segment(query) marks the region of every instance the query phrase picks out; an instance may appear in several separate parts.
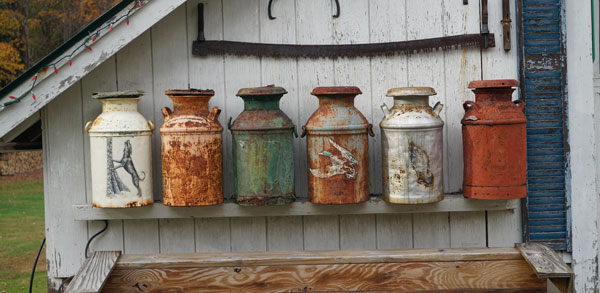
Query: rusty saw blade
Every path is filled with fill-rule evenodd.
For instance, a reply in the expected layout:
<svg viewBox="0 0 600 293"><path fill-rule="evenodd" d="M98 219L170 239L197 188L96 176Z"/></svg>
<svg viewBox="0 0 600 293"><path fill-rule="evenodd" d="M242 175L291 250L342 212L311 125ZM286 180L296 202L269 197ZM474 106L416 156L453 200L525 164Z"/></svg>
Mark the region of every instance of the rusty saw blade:
<svg viewBox="0 0 600 293"><path fill-rule="evenodd" d="M318 45L276 44L209 40L198 40L193 42L192 54L198 56L221 55L272 57L293 57L316 58L361 57L388 56L402 54L410 54L440 50L448 50L458 48L478 48L485 49L495 46L494 34L465 34L445 37L395 42L362 44Z"/></svg>

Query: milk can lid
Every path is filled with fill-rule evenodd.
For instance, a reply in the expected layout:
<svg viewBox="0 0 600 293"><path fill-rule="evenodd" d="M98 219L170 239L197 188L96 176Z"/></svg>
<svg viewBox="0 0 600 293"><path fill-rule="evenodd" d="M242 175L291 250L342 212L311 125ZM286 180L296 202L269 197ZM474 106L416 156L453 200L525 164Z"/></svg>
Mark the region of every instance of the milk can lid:
<svg viewBox="0 0 600 293"><path fill-rule="evenodd" d="M362 94L361 90L358 87L354 86L325 86L321 87L317 87L312 90L311 95L331 95L348 94L357 95Z"/></svg>
<svg viewBox="0 0 600 293"><path fill-rule="evenodd" d="M241 97L244 96L265 96L282 95L287 93L287 91L282 87L277 87L273 85L269 85L267 86L251 88L244 88L240 89L236 95Z"/></svg>
<svg viewBox="0 0 600 293"><path fill-rule="evenodd" d="M211 89L199 89L191 88L189 89L173 89L165 90L165 95L174 96L214 96L215 92Z"/></svg>
<svg viewBox="0 0 600 293"><path fill-rule="evenodd" d="M468 88L498 88L517 87L519 86L518 81L513 79L503 79L499 80L481 80L471 81L468 86Z"/></svg>
<svg viewBox="0 0 600 293"><path fill-rule="evenodd" d="M93 92L92 97L96 99L100 99L121 98L137 98L145 94L145 92L137 90L130 90L128 91L124 91L104 92L100 92L94 93Z"/></svg>
<svg viewBox="0 0 600 293"><path fill-rule="evenodd" d="M389 89L386 95L386 96L390 97L415 96L430 96L435 95L437 94L433 88L429 87L398 87L400 88L395 88Z"/></svg>

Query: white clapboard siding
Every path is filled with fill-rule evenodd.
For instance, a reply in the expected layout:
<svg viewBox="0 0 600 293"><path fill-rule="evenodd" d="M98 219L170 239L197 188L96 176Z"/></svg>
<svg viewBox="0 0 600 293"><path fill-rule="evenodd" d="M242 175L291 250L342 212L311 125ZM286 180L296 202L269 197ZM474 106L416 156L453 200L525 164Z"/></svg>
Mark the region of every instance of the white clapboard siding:
<svg viewBox="0 0 600 293"><path fill-rule="evenodd" d="M493 24L499 23L502 18L502 1L488 1L489 21L489 27L490 33L495 33L496 43L496 47L482 51L482 79L518 79L518 71L516 22L511 22L511 51L505 52L503 46L503 33L502 26ZM523 241L522 234L522 226L521 209L517 209L512 211L487 211L488 237L490 247L505 246L511 246L515 243L519 243ZM511 19L516 20L516 10L512 2L510 3L511 9ZM513 94L513 99L520 97L517 89Z"/></svg>
<svg viewBox="0 0 600 293"><path fill-rule="evenodd" d="M455 192L462 189L463 167L462 142L462 126L460 122L464 114L462 104L473 96L467 87L469 82L481 78L481 50L472 48L463 48L444 52L445 90L445 129L444 136L446 141L445 148L447 185L445 189L449 192ZM485 212L466 212L464 213L450 213L451 247L486 247L486 223ZM445 2L444 9L444 35L454 35L479 32L479 1L474 1L468 5L450 5Z"/></svg>
<svg viewBox="0 0 600 293"><path fill-rule="evenodd" d="M81 84L82 87L81 94L83 114L83 122L92 121L101 113L102 109L101 103L92 97L93 92L105 92L117 90L117 81L115 56L113 56L104 62L82 79ZM101 250L123 250L123 220L111 220L106 231L100 235L90 244L89 251L89 257L94 251ZM91 173L89 137L88 133L84 131L84 146L86 187L87 201L92 203ZM100 221L93 221L88 223L88 238L90 238L104 227L104 223Z"/></svg>
<svg viewBox="0 0 600 293"><path fill-rule="evenodd" d="M405 87L408 83L408 75L407 65L408 59L406 55L397 56L384 56L371 58L370 74L371 84L372 122L374 126L375 137L370 148L375 151L375 158L370 161L375 171L371 176L373 185L371 189L377 194L381 193L383 181L382 176L381 135L379 124L384 116L380 106L385 102L390 108L393 104L393 98L384 96L390 88ZM406 11L405 0L369 1L369 8L370 42L383 42L402 41L407 39ZM376 221L377 227L377 248L383 249L402 248L412 248L412 215L377 215Z"/></svg>
<svg viewBox="0 0 600 293"><path fill-rule="evenodd" d="M223 33L222 0L217 0L187 1L187 44L189 63L189 83L191 88L212 89L216 92L209 102L210 107L217 107L222 110L218 120L223 127L224 151L224 157L230 158L230 151L226 148L229 144L229 131L227 127L227 119L224 75L225 71L223 56L212 56L202 57L192 56L190 52L193 41L198 38L198 4L202 3L204 7L205 35L206 39L223 39ZM196 250L200 252L230 251L230 224L229 219L207 219L205 220L196 220ZM227 180L224 185L232 185L233 181ZM230 163L230 160L224 160L224 164Z"/></svg>
<svg viewBox="0 0 600 293"><path fill-rule="evenodd" d="M427 0L425 1L406 1L407 31L407 39L410 40L435 37L444 35L445 0ZM438 95L430 97L430 104L435 104L437 100L446 103L444 63L445 52L441 51L433 51L435 52L413 54L408 56L408 86L428 86L433 87L436 91ZM415 247L447 247L449 242L449 233L438 233L441 231L448 231L448 213L440 213L428 216L416 215L413 217L414 225L413 236ZM442 120L447 121L446 112L442 112L441 115ZM444 156L444 166L447 166L447 158ZM448 142L445 136L443 141Z"/></svg>
<svg viewBox="0 0 600 293"><path fill-rule="evenodd" d="M69 277L75 273L85 258L84 251L88 235L87 222L73 221L73 216L69 205L86 203L85 180L84 149L83 144L84 138L83 129L81 95L81 83L77 82L58 98L49 103L42 115L44 138L44 194L45 220L47 243L46 254L49 277Z"/></svg>
<svg viewBox="0 0 600 293"><path fill-rule="evenodd" d="M146 31L116 54L117 84L118 90L140 90L145 92L138 105L138 111L147 119L155 122L153 77L151 73L152 67L151 35L150 31ZM154 253L159 251L159 241L158 220L149 220L147 221L135 220L130 221L126 220L123 223L123 253ZM160 149L152 148L152 159L160 155ZM153 137L158 137L160 134L157 128L153 133ZM153 174L152 179L156 178L155 174L161 170L153 170Z"/></svg>
<svg viewBox="0 0 600 293"><path fill-rule="evenodd" d="M188 58L186 25L186 8L184 4L152 27L152 57L154 85L154 111L155 125L159 126L163 124L164 118L160 110L166 106L172 107L172 101L163 93L168 89L188 89ZM194 219L176 219L174 220L159 220L160 252L195 252ZM156 170L154 178L155 195L162 195L162 184L160 152L155 152L153 168ZM154 134L153 139L153 148L160 151L160 135Z"/></svg>
<svg viewBox="0 0 600 293"><path fill-rule="evenodd" d="M209 104L222 110L219 120L223 126L224 176L225 197L233 196L231 136L226 124L229 117L236 118L243 109L243 101L235 95L240 88L273 84L284 87L289 92L281 99L281 108L298 127L298 132L318 106L318 99L309 93L317 86L356 85L364 92L356 98L356 106L374 126L376 136L369 139L370 179L371 193L381 194L381 146L379 124L383 116L379 105L393 101L384 95L389 88L408 86L432 86L439 94L431 98L430 104L440 101L446 105L441 115L444 122L444 184L446 192L459 192L462 187L462 137L460 120L463 114L462 103L475 97L465 86L473 79L517 78L516 43L508 54L500 47L483 50L469 48L390 56L325 59L216 56L200 57L191 55L192 42L197 38L198 3L204 3L205 36L209 40L230 40L271 43L302 44L340 44L399 41L479 32L479 2L431 0L421 1L395 0L340 0L341 14L339 18L332 18L335 8L332 1L281 0L273 2L272 10L275 20L267 18L268 0L189 0L121 50L60 96L43 111L45 166L46 221L48 240L48 275L53 278L71 276L83 261L83 250L87 239L102 227L102 222L73 221L71 205L91 203L89 152L89 138L83 130L84 122L94 119L100 112L100 103L91 99L91 93L98 91L138 89L146 92L139 106L140 112L157 126L152 139L155 199L162 199L159 129L163 122L161 108L173 104L164 94L165 89L184 89L189 87L216 90ZM521 209L502 211L474 211L433 213L296 216L261 216L226 218L112 220L108 231L92 243L91 249L117 249L129 253L148 253L351 249L374 249L439 247L509 246L521 240ZM306 139L298 138L294 140L296 193L299 198L307 197ZM501 41L500 1L489 3L490 31L495 33L497 44ZM69 231L69 237L64 237L64 231Z"/></svg>

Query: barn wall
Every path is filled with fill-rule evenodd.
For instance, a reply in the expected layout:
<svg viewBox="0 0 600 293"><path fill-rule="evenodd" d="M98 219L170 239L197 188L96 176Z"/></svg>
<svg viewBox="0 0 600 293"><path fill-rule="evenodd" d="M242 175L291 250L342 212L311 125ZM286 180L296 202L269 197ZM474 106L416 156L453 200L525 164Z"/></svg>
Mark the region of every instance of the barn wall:
<svg viewBox="0 0 600 293"><path fill-rule="evenodd" d="M100 113L100 104L91 98L91 92L134 89L147 92L140 103L140 112L158 126L162 124L161 107L173 105L164 94L165 89L194 87L215 89L216 94L210 105L222 108L220 121L224 126L229 117L236 117L243 109L242 100L234 95L239 88L275 84L288 90L280 105L297 126L302 126L318 105L317 99L309 94L314 87L321 85L357 85L364 93L356 98L356 106L376 127L376 136L370 139L371 193L381 193L381 153L378 124L383 116L379 107L382 102L393 103L385 94L388 88L406 86L433 86L438 93L429 103L440 101L445 105L441 118L446 122L444 133L444 183L446 192L459 192L462 184L462 144L460 119L463 114L462 103L475 97L466 87L469 81L477 79L517 78L516 43L507 54L501 47L500 1L489 1L489 29L496 34L497 47L487 50L465 49L388 57L324 59L281 59L250 57L197 57L191 55L191 45L197 34L197 0L190 0L128 45L48 105L43 111L48 249L48 271L50 278L67 277L74 274L84 259L84 247L88 238L102 228L102 223L73 221L71 205L91 203L89 139L82 126ZM179 252L405 248L510 246L521 240L520 210L508 211L474 211L422 214L365 215L139 220L110 220L109 230L92 242L90 250L115 249L130 253L168 253ZM470 1L468 6L459 1L429 0L423 1L395 0L341 0L341 16L334 20L332 1L273 1L274 21L266 16L268 0L204 0L206 38L258 42L336 44L396 41L479 32L479 1ZM296 162L296 192L299 197L306 197L306 141L299 138L295 140ZM226 129L224 137L225 196L232 196L231 134ZM161 198L160 135L156 130L153 137L154 180L157 200Z"/></svg>

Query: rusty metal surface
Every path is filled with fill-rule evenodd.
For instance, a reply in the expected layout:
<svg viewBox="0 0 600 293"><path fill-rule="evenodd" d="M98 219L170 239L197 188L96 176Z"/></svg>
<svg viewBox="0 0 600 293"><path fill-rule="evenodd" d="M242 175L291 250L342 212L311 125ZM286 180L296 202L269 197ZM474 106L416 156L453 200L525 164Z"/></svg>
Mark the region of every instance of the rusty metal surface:
<svg viewBox="0 0 600 293"><path fill-rule="evenodd" d="M503 40L504 50L506 51L510 51L511 47L511 37L510 30L512 19L511 21L510 14L510 5L509 0L502 0L502 11L503 17L501 21L502 26L503 30Z"/></svg>
<svg viewBox="0 0 600 293"><path fill-rule="evenodd" d="M511 95L518 83L514 80L500 80L496 81L481 81L473 82L468 86L474 89L476 102L468 101L464 104L465 115L461 122L463 126L463 142L464 170L463 193L465 197L481 199L509 199L522 198L527 195L526 184L526 166L527 162L526 151L526 118L523 112L524 102L520 100L512 102Z"/></svg>
<svg viewBox="0 0 600 293"><path fill-rule="evenodd" d="M293 57L320 58L357 57L389 56L399 54L409 54L439 50L447 50L461 48L483 48L495 47L494 34L466 34L460 35L426 39L396 42L365 44L327 45L305 45L283 44L256 43L212 40L210 41L194 41L192 47L192 54L200 56L217 55L225 55L271 57Z"/></svg>
<svg viewBox="0 0 600 293"><path fill-rule="evenodd" d="M345 204L363 202L369 200L369 171L368 148L368 136L369 130L372 126L354 105L355 96L361 91L356 87L318 87L311 92L319 98L319 107L312 115L303 128L303 135L307 135L308 189L309 200L314 203L325 204Z"/></svg>
<svg viewBox="0 0 600 293"><path fill-rule="evenodd" d="M168 90L164 92L172 99L174 106L174 112L165 106L162 111L165 121L160 129L161 135L162 168L163 182L163 204L170 206L199 206L219 204L223 202L222 157L222 127L217 119L221 110L214 106L209 113L209 101L214 93L212 90Z"/></svg>
<svg viewBox="0 0 600 293"><path fill-rule="evenodd" d="M234 180L234 195L237 203L241 205L253 206L260 205L275 205L291 203L295 200L294 163L293 137L295 129L293 122L279 109L279 101L287 91L281 87L267 86L268 87L248 88L239 90L238 94L244 101L244 110L231 124L231 118L228 126L232 133L232 141Z"/></svg>
<svg viewBox="0 0 600 293"><path fill-rule="evenodd" d="M443 199L443 129L444 123L438 115L444 106L438 102L433 108L429 106L429 95L435 95L435 89L426 87L416 88L398 88L389 90L387 96L394 96L394 106L390 109L383 103L382 108L384 116L380 124L381 131L383 176L383 196L384 200L391 203L408 204L416 204L437 202Z"/></svg>

